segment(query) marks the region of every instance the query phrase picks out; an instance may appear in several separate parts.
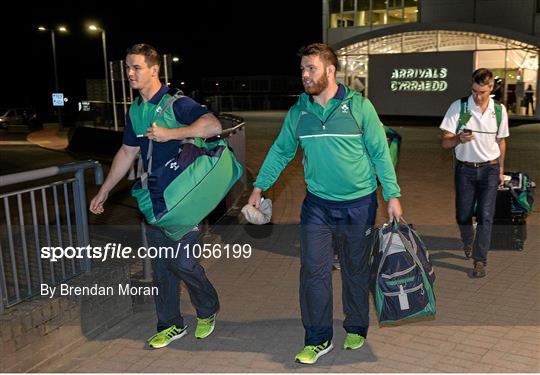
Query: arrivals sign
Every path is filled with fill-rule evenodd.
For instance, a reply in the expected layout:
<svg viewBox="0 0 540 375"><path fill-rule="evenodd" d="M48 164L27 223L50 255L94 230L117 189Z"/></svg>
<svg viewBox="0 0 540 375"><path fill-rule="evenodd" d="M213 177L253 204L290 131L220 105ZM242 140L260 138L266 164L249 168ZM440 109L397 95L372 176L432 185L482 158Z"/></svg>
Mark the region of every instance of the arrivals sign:
<svg viewBox="0 0 540 375"><path fill-rule="evenodd" d="M471 93L471 75L473 71L473 51L453 51L448 52L413 53L401 54L378 54L369 56L367 96L373 103L379 114L386 115L436 116L442 117L452 102Z"/></svg>
<svg viewBox="0 0 540 375"><path fill-rule="evenodd" d="M445 91L448 87L448 83L446 79L448 75L448 68L444 67L436 68L431 67L427 68L397 68L393 70L391 74L390 87L391 91L416 91L420 92Z"/></svg>

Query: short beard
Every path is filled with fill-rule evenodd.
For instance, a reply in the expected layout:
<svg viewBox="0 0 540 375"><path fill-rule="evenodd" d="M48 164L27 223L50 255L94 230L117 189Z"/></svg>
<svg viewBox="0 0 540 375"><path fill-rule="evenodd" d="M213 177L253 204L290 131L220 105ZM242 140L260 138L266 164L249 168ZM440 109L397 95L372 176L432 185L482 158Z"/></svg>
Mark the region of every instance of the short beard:
<svg viewBox="0 0 540 375"><path fill-rule="evenodd" d="M304 85L305 92L308 94L316 96L320 94L327 88L329 83L326 74L325 74L317 81L311 86L307 87Z"/></svg>

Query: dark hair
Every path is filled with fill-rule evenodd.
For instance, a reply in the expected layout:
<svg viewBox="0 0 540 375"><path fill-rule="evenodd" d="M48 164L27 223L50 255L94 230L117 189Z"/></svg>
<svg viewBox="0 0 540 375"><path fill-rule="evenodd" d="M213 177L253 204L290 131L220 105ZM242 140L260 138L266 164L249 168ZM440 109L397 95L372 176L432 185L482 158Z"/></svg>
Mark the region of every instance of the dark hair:
<svg viewBox="0 0 540 375"><path fill-rule="evenodd" d="M127 49L126 54L129 55L141 55L145 56L145 60L146 64L150 67L156 65L161 66L161 58L156 49L152 46L148 44L142 43L138 43Z"/></svg>
<svg viewBox="0 0 540 375"><path fill-rule="evenodd" d="M472 75L472 82L482 86L489 85L493 85L494 81L493 73L489 70L485 68L480 68L476 70L475 70Z"/></svg>
<svg viewBox="0 0 540 375"><path fill-rule="evenodd" d="M297 55L301 57L306 56L310 56L314 55L319 56L325 65L325 66L330 65L334 65L337 72L338 66L338 61L337 56L333 49L329 45L322 43L314 43L307 46L300 48Z"/></svg>

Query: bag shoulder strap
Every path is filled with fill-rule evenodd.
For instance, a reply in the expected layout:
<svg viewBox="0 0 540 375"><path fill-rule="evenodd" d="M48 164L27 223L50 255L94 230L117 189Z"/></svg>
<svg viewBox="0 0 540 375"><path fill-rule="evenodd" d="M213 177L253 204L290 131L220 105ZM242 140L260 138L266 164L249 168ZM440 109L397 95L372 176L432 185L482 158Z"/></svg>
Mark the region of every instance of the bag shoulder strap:
<svg viewBox="0 0 540 375"><path fill-rule="evenodd" d="M470 117L465 120L466 114L468 111L468 97L462 97L460 100L460 115L457 126L456 131L456 135L462 127L466 125ZM502 105L498 102L494 102L494 108L496 117L497 127L497 134L502 122Z"/></svg>
<svg viewBox="0 0 540 375"><path fill-rule="evenodd" d="M165 113L176 101L185 96L181 90L172 88L168 90L167 94L171 95L171 97L165 104L158 113L152 122L155 122L163 117ZM146 187L146 176L152 173L153 147L153 142L150 138L148 145L147 159L148 163L147 172L145 173L141 173L141 179L143 183L143 187ZM138 164L142 167L142 163Z"/></svg>
<svg viewBox="0 0 540 375"><path fill-rule="evenodd" d="M357 118L354 116L353 107L354 96L350 99L350 104L349 106L351 115L359 129L360 137L363 146L366 153L373 172L375 171L371 156L367 147L366 142L364 136L364 128L363 121L359 122ZM365 97L360 94L354 94L358 95L360 99L362 104L363 104L366 99Z"/></svg>
<svg viewBox="0 0 540 375"><path fill-rule="evenodd" d="M359 130L360 135L363 136L364 131L363 122L355 117L353 110L354 95L350 100L349 108L351 115L357 126ZM361 101L365 100L365 98L361 95L358 94Z"/></svg>
<svg viewBox="0 0 540 375"><path fill-rule="evenodd" d="M497 102L495 102L494 105L495 112L497 124L497 136L502 122L502 107L501 103Z"/></svg>
<svg viewBox="0 0 540 375"><path fill-rule="evenodd" d="M466 115L468 112L468 97L462 97L460 100L460 114L457 125L455 134L458 134L459 130L464 126L465 126L470 118L470 117L465 120Z"/></svg>

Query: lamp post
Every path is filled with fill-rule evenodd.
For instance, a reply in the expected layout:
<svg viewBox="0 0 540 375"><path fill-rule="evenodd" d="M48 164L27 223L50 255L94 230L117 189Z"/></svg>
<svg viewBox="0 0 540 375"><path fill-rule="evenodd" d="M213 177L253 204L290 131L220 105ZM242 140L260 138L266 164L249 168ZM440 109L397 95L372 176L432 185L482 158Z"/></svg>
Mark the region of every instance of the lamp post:
<svg viewBox="0 0 540 375"><path fill-rule="evenodd" d="M38 26L38 30L43 32L50 31L52 49L53 61L54 72L55 84L55 91L59 93L59 86L57 66L56 52L56 48L55 33L53 28L49 29L43 26ZM62 121L61 112L60 108L57 108L58 114L59 128L62 129ZM68 29L64 26L60 26L56 29L62 33L66 33Z"/></svg>
<svg viewBox="0 0 540 375"><path fill-rule="evenodd" d="M172 59L172 63L171 67L174 73L175 69L174 68L178 65L182 63L181 59L177 56L173 56ZM176 73L178 73L178 69L176 69ZM184 82L182 82L181 85L184 85Z"/></svg>
<svg viewBox="0 0 540 375"><path fill-rule="evenodd" d="M102 43L104 62L105 84L106 97L107 103L110 102L109 91L109 82L108 75L107 58L106 37L106 33L104 29L97 26L93 24L92 24L88 26L88 29L92 31L100 31L101 33L102 39ZM111 79L112 81L112 76Z"/></svg>

